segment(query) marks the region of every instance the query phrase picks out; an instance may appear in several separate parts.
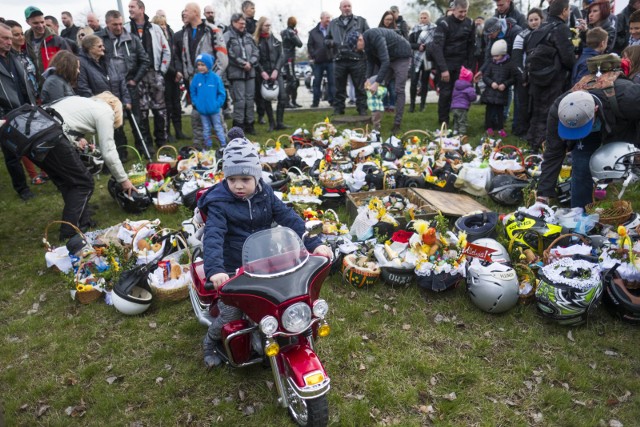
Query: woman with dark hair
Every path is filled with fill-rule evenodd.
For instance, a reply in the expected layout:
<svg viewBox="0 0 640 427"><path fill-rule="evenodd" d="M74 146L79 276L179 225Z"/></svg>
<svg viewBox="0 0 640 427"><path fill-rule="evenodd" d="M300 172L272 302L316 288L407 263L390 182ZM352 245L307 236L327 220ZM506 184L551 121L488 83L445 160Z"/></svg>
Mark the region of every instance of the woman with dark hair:
<svg viewBox="0 0 640 427"><path fill-rule="evenodd" d="M388 91L383 100L384 107L386 112L394 112L395 110L396 97L395 92L395 78L389 81L387 87ZM394 31L401 35L403 35L401 30L397 28L396 21L393 12L388 10L383 13L382 17L378 26L380 28L386 28Z"/></svg>
<svg viewBox="0 0 640 427"><path fill-rule="evenodd" d="M63 50L57 53L52 59L49 67L43 74L45 81L42 88L41 95L42 103L47 104L67 96L74 96L75 92L73 88L76 85L79 72L80 63L78 57L69 51Z"/></svg>
<svg viewBox="0 0 640 427"><path fill-rule="evenodd" d="M615 16L611 16L611 7L608 0L595 0L587 5L586 13L587 21L581 20L578 28L580 31L580 36L583 46L586 42L586 34L587 30L597 27L604 29L608 35L607 47L604 53L612 53L616 38L616 33Z"/></svg>
<svg viewBox="0 0 640 427"><path fill-rule="evenodd" d="M626 47L622 52L622 57L629 60L630 66L628 78L634 82L640 84L640 45Z"/></svg>
<svg viewBox="0 0 640 427"><path fill-rule="evenodd" d="M530 33L541 26L544 18L542 10L538 8L531 8L527 14L527 28L524 29L515 37L512 50L512 65L514 69L516 77L516 82L514 85L514 113L512 125L512 134L520 138L525 138L529 127L529 99L528 86L525 80L524 69L524 62L526 58L524 42Z"/></svg>
<svg viewBox="0 0 640 427"><path fill-rule="evenodd" d="M292 16L287 19L287 28L281 32L284 59L286 66L284 70L286 81L286 94L289 99L288 106L290 108L298 108L302 106L297 103L297 90L299 86L299 82L295 68L295 49L303 46L302 42L298 36L298 32L296 28L297 24L297 19Z"/></svg>
<svg viewBox="0 0 640 427"><path fill-rule="evenodd" d="M8 20L4 23L10 27L12 38L12 51L22 64L26 72L27 81L32 87L34 93L38 94L38 83L39 77L37 72L37 68L35 64L28 54L23 31L21 25L17 22L12 20ZM22 162L30 178L32 184L37 185L43 184L48 180L48 176L44 171L38 172L35 165L26 156L22 156Z"/></svg>
<svg viewBox="0 0 640 427"><path fill-rule="evenodd" d="M259 55L259 59L256 66L257 82L258 87L261 89L263 84L272 85L277 85L279 89L277 101L277 105L276 120L274 121L273 109L271 103L272 99L264 99L260 90L256 90L258 98L262 103L269 121L269 131L285 129L289 126L284 126L283 119L285 106L287 102L287 93L283 85L283 78L280 72L284 63L284 56L282 48L282 43L271 33L271 20L265 17L261 17L257 22L254 40L258 47Z"/></svg>

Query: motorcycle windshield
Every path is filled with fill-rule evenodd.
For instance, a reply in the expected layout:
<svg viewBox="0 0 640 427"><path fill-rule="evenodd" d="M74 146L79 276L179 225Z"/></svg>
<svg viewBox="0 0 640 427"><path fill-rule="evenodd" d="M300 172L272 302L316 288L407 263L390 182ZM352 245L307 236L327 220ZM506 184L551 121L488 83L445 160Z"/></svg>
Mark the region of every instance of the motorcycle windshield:
<svg viewBox="0 0 640 427"><path fill-rule="evenodd" d="M250 276L261 277L270 277L276 275L284 274L298 269L307 262L309 255L300 238L293 230L283 227L277 227L258 232L250 236L244 243L242 256L244 272Z"/></svg>

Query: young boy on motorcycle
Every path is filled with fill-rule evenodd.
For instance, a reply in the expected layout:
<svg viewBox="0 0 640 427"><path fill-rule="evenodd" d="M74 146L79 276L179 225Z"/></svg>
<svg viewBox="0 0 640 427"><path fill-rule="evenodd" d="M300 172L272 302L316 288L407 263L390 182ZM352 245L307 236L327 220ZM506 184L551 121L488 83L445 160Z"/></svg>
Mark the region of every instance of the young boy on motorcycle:
<svg viewBox="0 0 640 427"><path fill-rule="evenodd" d="M223 159L224 180L205 193L198 203L199 210L207 216L203 240L204 264L205 274L217 290L242 264L241 256L244 242L251 234L270 228L273 222L292 229L301 237L306 230L302 218L275 196L271 187L261 181L262 171L258 153L254 145L245 138L241 130L234 128L229 131L229 141L224 150ZM221 360L215 351L215 342L221 339L221 329L224 324L242 317L241 310L218 301L219 314L211 324L203 342L205 365L209 368L220 365ZM306 249L315 254L332 257L331 250L315 237L305 240Z"/></svg>

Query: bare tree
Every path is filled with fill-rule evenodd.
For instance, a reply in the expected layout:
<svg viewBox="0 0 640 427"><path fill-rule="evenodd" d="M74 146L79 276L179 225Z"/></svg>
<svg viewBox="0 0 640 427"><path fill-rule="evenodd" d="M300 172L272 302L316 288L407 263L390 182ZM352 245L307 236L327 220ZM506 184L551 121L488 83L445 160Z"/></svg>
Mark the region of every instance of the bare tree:
<svg viewBox="0 0 640 427"><path fill-rule="evenodd" d="M450 3L450 0L415 0L409 5L414 9L421 9L426 8L430 10L434 10L438 12L432 19L434 22L440 16L445 15ZM484 16L490 14L492 15L494 5L493 0L474 0L469 2L470 6L468 16L473 19L477 16Z"/></svg>

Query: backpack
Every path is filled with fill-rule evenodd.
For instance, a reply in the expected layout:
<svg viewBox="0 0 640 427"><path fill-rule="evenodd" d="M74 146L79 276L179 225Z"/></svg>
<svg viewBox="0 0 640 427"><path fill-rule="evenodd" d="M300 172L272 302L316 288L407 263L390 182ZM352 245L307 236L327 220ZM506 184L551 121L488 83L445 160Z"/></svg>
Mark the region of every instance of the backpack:
<svg viewBox="0 0 640 427"><path fill-rule="evenodd" d="M19 157L29 155L48 143L61 139L64 135L61 120L56 117L58 113L53 113L37 106L26 104L13 110L6 115L6 122L0 128L0 142L7 149Z"/></svg>
<svg viewBox="0 0 640 427"><path fill-rule="evenodd" d="M540 86L548 86L557 76L557 71L560 69L557 49L549 43L550 36L554 29L562 23L557 22L550 24L544 25L528 34L525 40L525 49L526 53L525 66L525 71L528 82Z"/></svg>

